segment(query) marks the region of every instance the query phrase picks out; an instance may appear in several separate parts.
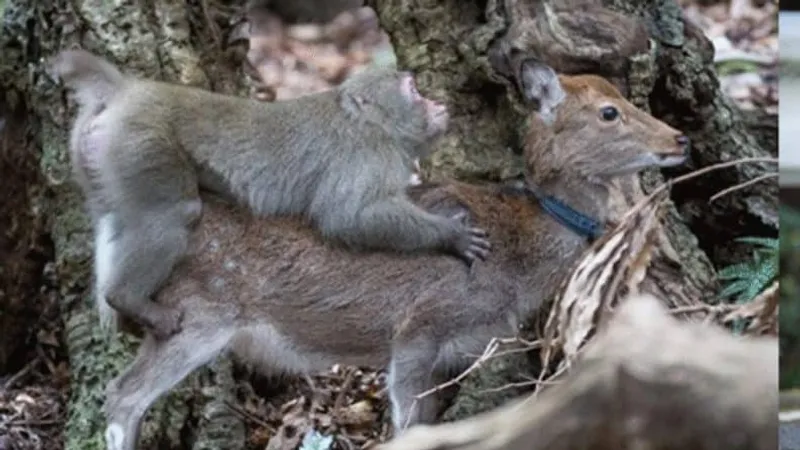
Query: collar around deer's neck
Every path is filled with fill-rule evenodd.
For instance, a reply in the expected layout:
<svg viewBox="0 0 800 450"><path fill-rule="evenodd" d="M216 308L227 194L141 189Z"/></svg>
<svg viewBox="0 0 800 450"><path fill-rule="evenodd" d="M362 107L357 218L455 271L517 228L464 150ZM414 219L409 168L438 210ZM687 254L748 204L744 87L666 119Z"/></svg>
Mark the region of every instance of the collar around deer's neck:
<svg viewBox="0 0 800 450"><path fill-rule="evenodd" d="M544 211L562 225L579 235L586 238L591 242L599 238L604 232L603 224L598 220L583 213L573 208L553 195L545 194L539 187L526 182L523 189L536 199Z"/></svg>

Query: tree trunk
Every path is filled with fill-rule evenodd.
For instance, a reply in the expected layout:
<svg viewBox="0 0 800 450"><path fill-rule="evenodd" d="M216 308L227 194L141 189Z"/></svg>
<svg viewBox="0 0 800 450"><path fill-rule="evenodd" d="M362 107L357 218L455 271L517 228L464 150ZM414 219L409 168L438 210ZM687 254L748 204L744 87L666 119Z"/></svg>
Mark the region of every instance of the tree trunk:
<svg viewBox="0 0 800 450"><path fill-rule="evenodd" d="M136 74L244 96L243 53L225 47L242 2L227 6L207 1L177 2L166 0L128 2L7 0L0 40L0 78L3 82L6 131L24 129L37 152L22 145L4 147L3 174L15 173L17 184L39 187L15 191L15 208L37 211L15 231L18 242L43 242L43 234L52 236L72 379L66 438L66 449L103 448L104 417L101 412L105 384L132 358L135 338L109 339L100 333L90 299L91 237L80 194L70 179L66 132L72 118L62 92L45 73L41 59L75 44L109 58ZM554 19L537 14L539 1L463 0L374 0L382 25L392 37L400 67L416 71L423 92L446 100L452 112L451 131L425 166L426 175L495 180L516 177L521 169L515 152L525 110L514 94L512 81L497 74L489 61L490 48L516 48L563 71L597 72L614 80L635 101L693 138L693 165L703 166L733 157L775 155L775 149L759 147L728 100L722 97L712 66L708 41L696 30L682 22L674 0L615 0L614 8L644 20L657 44L652 50L635 48L631 54L610 55L602 50L608 42L586 34L593 27L577 27L569 34L573 42L553 44ZM770 185L726 197L706 207L706 198L721 188L759 176L765 168L752 165L713 174L674 189L677 208L664 224L660 248L649 273L648 290L681 305L689 298L712 298L714 270L705 251L718 263L733 235L775 233L774 207L777 189ZM141 448L176 448L190 441L193 448L238 449L245 447L243 422L221 405L233 397L234 380L229 361L223 360L192 377L152 409L143 430ZM510 389L483 395L481 390L517 381L531 366L525 355L497 359L468 379L448 417L463 417L490 408L516 393ZM655 171L622 186L616 202L618 216L663 177ZM19 269L30 276L41 274L41 264ZM7 244L0 242L0 256L5 268ZM187 440L186 425L197 431ZM0 224L11 222L0 213Z"/></svg>
<svg viewBox="0 0 800 450"><path fill-rule="evenodd" d="M6 122L7 126L23 126L30 130L39 152L24 153L25 147L16 147L14 169L3 167L3 175L16 173L19 179L42 181L47 192L40 192L35 200L43 203L42 216L47 218L47 229L24 225L20 234L47 231L53 238L66 340L72 377L65 437L66 449L105 448L103 432L106 423L101 410L105 386L132 358L135 343L133 338L109 339L101 334L88 287L91 279L91 236L80 193L71 181L67 147L67 130L72 118L62 92L44 71L43 60L61 49L76 45L105 56L131 71L146 77L183 83L213 90L242 95L244 85L239 64L231 64L222 50L220 19L229 27L234 10L209 9L208 2L177 2L169 1L139 2L53 1L14 0L7 2L0 41L0 79L4 80L5 101L24 110L13 117L27 117L26 123ZM158 403L143 428L142 448L178 448L185 439L185 424L192 423L196 432L192 438L192 449L240 449L244 447L244 425L222 402L232 399L234 383L230 363L224 359L192 377L166 399ZM21 207L33 200L17 196L20 200L10 206ZM31 168L37 166L43 176L39 177Z"/></svg>

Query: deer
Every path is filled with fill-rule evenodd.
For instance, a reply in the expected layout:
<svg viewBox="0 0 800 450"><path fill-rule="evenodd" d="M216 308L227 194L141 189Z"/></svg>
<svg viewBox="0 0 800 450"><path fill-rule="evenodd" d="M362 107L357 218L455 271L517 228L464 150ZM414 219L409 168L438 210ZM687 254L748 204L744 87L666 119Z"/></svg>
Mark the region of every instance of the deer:
<svg viewBox="0 0 800 450"><path fill-rule="evenodd" d="M645 169L682 165L688 157L689 141L685 135L627 101L609 81L594 75L559 75L550 69L551 79L541 80L563 92L563 98L547 119L536 109L525 118L527 126L523 142L524 185L476 184L450 179L407 186L408 195L418 205L431 212L449 216L465 212L468 221L487 230L493 251L486 261L469 266L446 254L405 254L388 251L351 251L331 244L299 217L258 217L224 199L203 193L204 213L190 239L188 255L154 298L159 303L183 311L183 329L163 341L145 334L134 361L107 385L105 407L107 426L105 434L109 450L134 450L142 421L150 406L189 374L226 352L266 373L310 374L340 364L388 370L387 382L392 424L396 435L411 425L436 422L441 399L434 395L416 398L471 364L493 338L512 335L556 293L564 276L608 223L611 182L620 177L630 177Z"/></svg>

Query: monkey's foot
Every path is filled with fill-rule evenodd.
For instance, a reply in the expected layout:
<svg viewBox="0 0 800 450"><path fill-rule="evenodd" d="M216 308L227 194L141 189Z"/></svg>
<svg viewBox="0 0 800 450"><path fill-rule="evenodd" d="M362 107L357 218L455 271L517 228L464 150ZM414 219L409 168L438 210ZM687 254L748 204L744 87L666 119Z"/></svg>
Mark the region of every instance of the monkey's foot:
<svg viewBox="0 0 800 450"><path fill-rule="evenodd" d="M144 322L143 325L147 332L152 335L158 340L164 340L181 331L181 325L183 317L183 310L163 308L160 312L150 319Z"/></svg>

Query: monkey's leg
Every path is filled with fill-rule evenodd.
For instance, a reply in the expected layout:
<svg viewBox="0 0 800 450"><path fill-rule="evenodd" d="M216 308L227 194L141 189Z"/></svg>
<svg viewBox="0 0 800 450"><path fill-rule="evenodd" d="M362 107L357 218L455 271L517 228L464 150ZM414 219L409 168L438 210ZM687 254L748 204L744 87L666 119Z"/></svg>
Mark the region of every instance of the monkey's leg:
<svg viewBox="0 0 800 450"><path fill-rule="evenodd" d="M430 342L422 342L417 340L397 345L393 350L392 357L389 367L388 383L392 414L392 419L395 436L399 435L404 429L418 423L430 423L435 421L438 411L438 404L436 392L417 399L416 396L434 387L433 370L437 355L437 348Z"/></svg>
<svg viewBox="0 0 800 450"><path fill-rule="evenodd" d="M135 450L141 423L147 411L154 402L196 369L218 356L227 345L234 333L230 327L204 327L198 331L184 331L174 335L165 341L157 341L151 336L146 336L133 363L120 376L109 382L106 391L105 411L107 419L107 426L105 434L108 450Z"/></svg>
<svg viewBox="0 0 800 450"><path fill-rule="evenodd" d="M157 338L163 339L180 330L182 311L168 307L152 301L151 297L167 279L178 262L186 253L190 229L186 224L163 215L152 213L144 216L134 224L125 223L117 238L113 241L115 265L108 275L108 281L102 292L109 304L122 314L138 322Z"/></svg>

